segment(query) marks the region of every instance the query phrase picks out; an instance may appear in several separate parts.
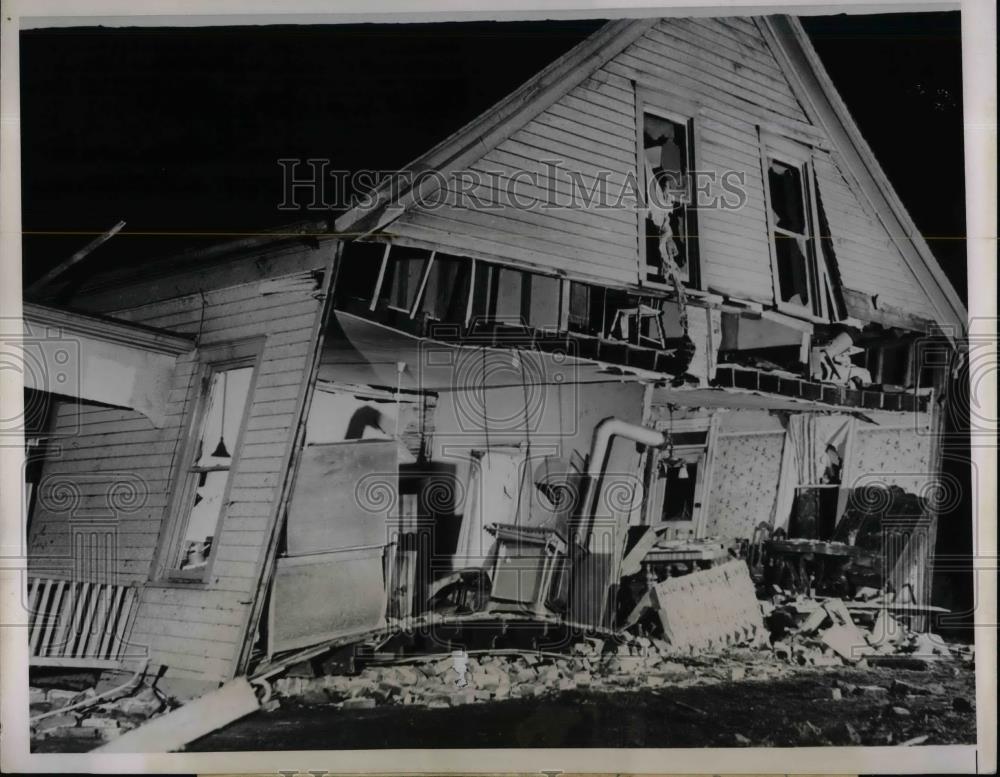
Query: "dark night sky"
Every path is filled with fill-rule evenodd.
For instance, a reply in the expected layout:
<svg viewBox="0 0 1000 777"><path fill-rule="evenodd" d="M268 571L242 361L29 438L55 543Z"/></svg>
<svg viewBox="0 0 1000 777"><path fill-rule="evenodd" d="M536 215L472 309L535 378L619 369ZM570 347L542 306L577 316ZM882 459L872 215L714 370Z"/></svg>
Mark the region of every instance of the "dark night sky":
<svg viewBox="0 0 1000 777"><path fill-rule="evenodd" d="M24 275L27 282L90 240L89 235L32 233L102 232L124 218L128 228L82 263L81 274L191 247L205 241L189 233L250 232L318 215L277 210L281 178L278 157L331 159L331 167L396 169L487 108L600 25L592 21L553 22L174 29L62 29L25 31L21 37ZM962 158L960 23L957 13L806 18L804 22L820 56L880 162L961 295L965 297L964 197Z"/></svg>

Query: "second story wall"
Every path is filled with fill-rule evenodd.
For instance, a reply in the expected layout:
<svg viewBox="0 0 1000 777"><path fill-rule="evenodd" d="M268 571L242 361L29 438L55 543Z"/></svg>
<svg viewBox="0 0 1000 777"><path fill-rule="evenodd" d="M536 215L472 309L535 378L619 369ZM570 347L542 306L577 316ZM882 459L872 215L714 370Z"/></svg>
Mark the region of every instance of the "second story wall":
<svg viewBox="0 0 1000 777"><path fill-rule="evenodd" d="M417 204L384 230L390 238L456 254L514 263L587 281L634 287L647 284L640 231L645 224L634 197L643 182L639 136L642 112L653 111L690 124L695 182L704 189L698 198L696 246L701 288L773 305L776 294L763 158L774 144L800 150L815 178L817 216L813 231L827 240L834 272L848 290L879 295L882 302L925 318L933 318L932 307L884 225L855 184L825 132L814 124L798 98L762 19L742 18L660 20L603 67L485 154L449 185L447 204ZM583 201L596 190L600 206Z"/></svg>

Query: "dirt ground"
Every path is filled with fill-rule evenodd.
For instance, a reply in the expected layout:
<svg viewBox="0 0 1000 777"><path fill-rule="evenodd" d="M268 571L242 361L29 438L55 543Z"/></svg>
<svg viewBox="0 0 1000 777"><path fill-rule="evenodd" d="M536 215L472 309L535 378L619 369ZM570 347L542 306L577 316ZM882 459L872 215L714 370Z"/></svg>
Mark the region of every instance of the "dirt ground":
<svg viewBox="0 0 1000 777"><path fill-rule="evenodd" d="M925 736L920 745L967 744L975 742L975 695L973 667L959 662L940 662L927 671L875 668L861 670L842 667L800 669L781 679L730 681L712 685L606 692L575 690L539 698L491 702L444 709L386 706L368 710L343 710L330 705L309 705L285 701L276 711L255 713L189 745L188 751L391 748L584 747L696 747L866 745L890 745Z"/></svg>

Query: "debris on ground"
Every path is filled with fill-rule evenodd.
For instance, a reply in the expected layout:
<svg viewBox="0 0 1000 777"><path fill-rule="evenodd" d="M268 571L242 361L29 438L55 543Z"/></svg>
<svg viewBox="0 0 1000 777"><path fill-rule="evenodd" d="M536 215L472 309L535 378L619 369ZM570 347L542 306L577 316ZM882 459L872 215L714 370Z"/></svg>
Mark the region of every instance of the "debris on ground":
<svg viewBox="0 0 1000 777"><path fill-rule="evenodd" d="M95 747L112 740L177 706L176 702L168 698L152 685L140 684L138 688L132 688L115 697L101 699L94 686L78 690L63 688L29 687L30 724L33 741L56 738L86 741Z"/></svg>
<svg viewBox="0 0 1000 777"><path fill-rule="evenodd" d="M800 665L825 666L878 666L925 671L929 662L959 658L967 662L974 660L971 650L948 644L935 634L910 630L903 618L894 616L888 608L874 611L868 607L856 609L853 602L835 598L809 599L780 591L769 600L761 602L765 622L771 633L772 650L777 659ZM869 595L865 605L874 601Z"/></svg>
<svg viewBox="0 0 1000 777"><path fill-rule="evenodd" d="M540 697L561 692L580 690L611 692L711 684L744 680L768 680L788 671L776 666L767 651L750 648L734 648L706 657L679 650L662 639L625 635L621 641L588 638L573 645L565 654L524 651L485 651L480 654L417 656L402 663L371 664L355 675L283 676L273 683L276 697L331 704L348 709L367 709L377 705L412 705L439 708L499 700ZM465 667L462 676L456 670L456 663Z"/></svg>

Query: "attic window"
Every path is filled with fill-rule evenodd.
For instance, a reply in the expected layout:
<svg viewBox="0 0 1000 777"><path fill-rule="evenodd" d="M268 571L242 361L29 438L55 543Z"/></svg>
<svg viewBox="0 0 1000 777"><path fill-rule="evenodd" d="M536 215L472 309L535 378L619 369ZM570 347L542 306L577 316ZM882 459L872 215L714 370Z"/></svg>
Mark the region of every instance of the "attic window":
<svg viewBox="0 0 1000 777"><path fill-rule="evenodd" d="M643 191L646 201L641 248L643 255L644 280L648 283L670 285L672 272L685 285L698 286L697 247L697 228L690 187L690 174L693 168L692 121L677 116L672 117L657 109L646 107L642 112L642 129L640 141L640 167L645 183Z"/></svg>
<svg viewBox="0 0 1000 777"><path fill-rule="evenodd" d="M818 303L814 298L815 256L809 214L808 187L804 184L808 174L804 167L773 159L769 161L768 178L772 224L772 237L777 267L779 302L818 313Z"/></svg>

